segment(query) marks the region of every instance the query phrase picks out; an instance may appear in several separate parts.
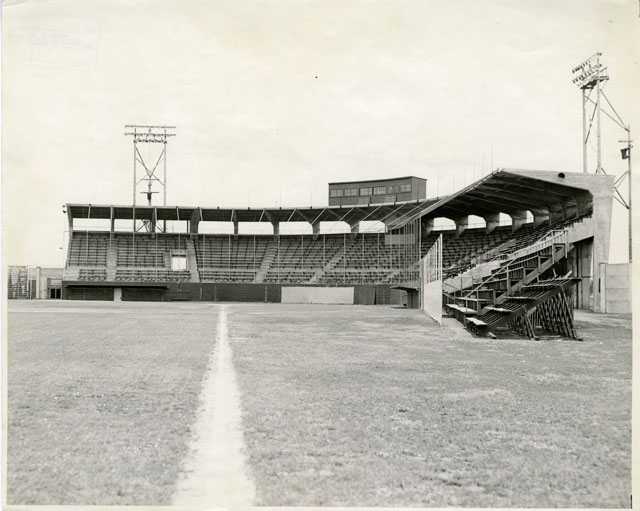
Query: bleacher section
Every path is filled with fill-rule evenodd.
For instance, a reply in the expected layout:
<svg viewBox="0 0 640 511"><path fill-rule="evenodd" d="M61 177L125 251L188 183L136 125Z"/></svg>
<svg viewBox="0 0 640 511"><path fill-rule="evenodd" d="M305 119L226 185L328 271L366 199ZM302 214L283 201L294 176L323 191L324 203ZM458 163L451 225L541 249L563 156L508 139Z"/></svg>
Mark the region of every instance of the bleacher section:
<svg viewBox="0 0 640 511"><path fill-rule="evenodd" d="M190 278L190 273L187 271L174 271L163 269L122 269L118 268L115 277L116 281L155 282L173 282L188 281Z"/></svg>
<svg viewBox="0 0 640 511"><path fill-rule="evenodd" d="M107 255L107 251L109 244L109 233L101 232L73 231L70 241L67 258L67 266L106 266Z"/></svg>
<svg viewBox="0 0 640 511"><path fill-rule="evenodd" d="M322 272L328 264L333 264L335 259L353 240L351 236L342 234L336 235L323 235L316 238L310 235L280 236L280 239L275 241L276 247L275 256L266 273L264 281L270 283L308 283L318 272Z"/></svg>
<svg viewBox="0 0 640 511"><path fill-rule="evenodd" d="M199 268L234 269L255 269L259 268L269 243L273 241L271 236L249 236L215 235L201 235L194 235L197 263Z"/></svg>
<svg viewBox="0 0 640 511"><path fill-rule="evenodd" d="M519 333L534 339L539 337L538 329L576 339L571 310L567 296L571 287L579 279L570 279L570 272L563 278L557 279L557 272L566 272L566 258L573 247L568 241L568 231L564 229L536 229L542 236L529 237L529 245L516 244L520 247L499 261L499 265L483 278L467 287L454 290L445 290L443 297L444 308L474 334L497 336L500 332Z"/></svg>
<svg viewBox="0 0 640 511"><path fill-rule="evenodd" d="M164 234L138 233L134 236L128 233L115 233L112 238L112 242L116 248L117 258L117 266L122 267L158 267L160 268L169 266L168 259L171 250L185 250L186 246L186 239L185 235L179 234Z"/></svg>
<svg viewBox="0 0 640 511"><path fill-rule="evenodd" d="M314 284L330 286L361 284L390 284L399 279L399 269L407 265L411 257L401 246L390 244L390 238L384 233L297 235L239 235L138 233L74 231L69 244L67 264L68 274L81 281L158 282L190 281L244 283L257 282L291 284ZM481 261L500 258L521 248L531 245L555 229L562 229L577 219L551 225L545 224L535 227L532 223L526 224L513 234L510 226L501 226L486 234L486 228L470 228L457 235L455 230L434 231L422 238L420 250L423 255L442 233L443 239L443 274L445 278L459 274ZM190 251L195 254L186 270L171 271L171 255L185 255Z"/></svg>
<svg viewBox="0 0 640 511"><path fill-rule="evenodd" d="M79 280L88 281L102 281L106 280L106 269L84 268L79 270Z"/></svg>
<svg viewBox="0 0 640 511"><path fill-rule="evenodd" d="M476 263L477 258L498 246L514 236L511 230L511 226L502 226L487 234L485 228L466 229L458 238L454 230L432 232L427 238L422 240L422 253L424 254L435 241L439 234L443 234L443 273L445 277L461 273ZM530 224L526 224L521 229L527 229Z"/></svg>
<svg viewBox="0 0 640 511"><path fill-rule="evenodd" d="M256 270L230 269L203 269L199 271L200 280L203 282L234 282L239 283L243 282L247 283L254 282L256 274Z"/></svg>

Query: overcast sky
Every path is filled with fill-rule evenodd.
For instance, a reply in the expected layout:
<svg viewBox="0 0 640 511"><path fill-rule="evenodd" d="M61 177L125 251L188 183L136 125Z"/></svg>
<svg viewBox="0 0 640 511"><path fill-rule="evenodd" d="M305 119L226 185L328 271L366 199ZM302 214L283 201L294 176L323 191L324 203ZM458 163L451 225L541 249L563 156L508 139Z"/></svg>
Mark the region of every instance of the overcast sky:
<svg viewBox="0 0 640 511"><path fill-rule="evenodd" d="M640 22L636 0L492 1L329 1L278 0L270 1L59 0L5 2L3 9L2 138L3 203L6 263L62 266L64 251L60 250L66 226L62 203L131 203L132 141L124 136L124 123L176 124L178 136L171 140L168 151L168 204L211 206L326 205L328 181L415 175L429 179L428 195L446 194L489 171L492 166L573 171L581 171L579 91L571 84L570 68L596 51L602 51L612 77L605 90L624 119L640 130L639 73ZM618 175L624 168L617 141L625 133L604 120L605 170ZM626 259L626 212L616 207L614 243L613 261Z"/></svg>

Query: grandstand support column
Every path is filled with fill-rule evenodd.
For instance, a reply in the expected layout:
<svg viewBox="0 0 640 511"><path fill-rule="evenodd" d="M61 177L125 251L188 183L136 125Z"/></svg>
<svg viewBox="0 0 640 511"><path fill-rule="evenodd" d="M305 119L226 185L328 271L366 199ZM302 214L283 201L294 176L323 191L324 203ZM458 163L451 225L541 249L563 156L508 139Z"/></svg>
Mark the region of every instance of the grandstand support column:
<svg viewBox="0 0 640 511"><path fill-rule="evenodd" d="M580 217L585 215L590 211L591 202L587 196L583 194L580 194L575 196L576 208L576 216Z"/></svg>
<svg viewBox="0 0 640 511"><path fill-rule="evenodd" d="M468 215L455 219L456 231L456 237L458 237L467 229L468 225L469 216Z"/></svg>
<svg viewBox="0 0 640 511"><path fill-rule="evenodd" d="M67 212L68 230L70 234L70 236L73 231L73 215L70 210L67 204L63 209L63 212Z"/></svg>
<svg viewBox="0 0 640 511"><path fill-rule="evenodd" d="M537 227L541 225L550 221L550 212L548 208L540 208L532 210L534 227Z"/></svg>
<svg viewBox="0 0 640 511"><path fill-rule="evenodd" d="M516 232L526 223L527 217L526 210L517 210L519 211L514 211L510 213L512 221L512 232Z"/></svg>
<svg viewBox="0 0 640 511"><path fill-rule="evenodd" d="M233 223L234 237L236 237L237 239L239 232L239 224L238 220L234 220Z"/></svg>
<svg viewBox="0 0 640 511"><path fill-rule="evenodd" d="M561 222L561 221L565 220L566 216L565 211L562 205L558 204L549 208L549 218L551 223Z"/></svg>
<svg viewBox="0 0 640 511"><path fill-rule="evenodd" d="M500 217L500 213L491 213L493 214L488 214L483 217L485 221L486 225L486 234L490 234L492 232L499 226Z"/></svg>
<svg viewBox="0 0 640 511"><path fill-rule="evenodd" d="M435 219L431 218L424 221L421 224L421 234L423 238L425 238L429 236L433 230L434 226L434 220Z"/></svg>
<svg viewBox="0 0 640 511"><path fill-rule="evenodd" d="M273 230L273 235L275 236L279 236L280 232L279 231L279 223L278 221L274 221L272 222Z"/></svg>
<svg viewBox="0 0 640 511"><path fill-rule="evenodd" d="M153 207L152 210L151 229L151 231L155 233L156 232L157 218L157 208Z"/></svg>
<svg viewBox="0 0 640 511"><path fill-rule="evenodd" d="M319 221L315 223L313 223L311 224L312 228L313 238L315 240L317 239L320 233L320 223Z"/></svg>
<svg viewBox="0 0 640 511"><path fill-rule="evenodd" d="M196 213L194 210L194 216L193 214L190 220L190 229L189 229L191 234L198 234L199 223L199 219L200 218L196 217Z"/></svg>

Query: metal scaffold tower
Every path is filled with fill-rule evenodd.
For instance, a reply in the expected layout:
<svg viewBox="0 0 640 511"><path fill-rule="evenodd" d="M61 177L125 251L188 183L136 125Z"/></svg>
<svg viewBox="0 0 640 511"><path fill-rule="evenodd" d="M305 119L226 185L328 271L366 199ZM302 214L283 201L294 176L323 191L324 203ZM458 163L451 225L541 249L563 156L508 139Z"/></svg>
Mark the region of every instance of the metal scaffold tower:
<svg viewBox="0 0 640 511"><path fill-rule="evenodd" d="M152 205L152 196L160 192L153 190L154 181L162 188L163 200L162 204L166 206L167 188L167 144L169 137L175 137L175 126L153 125L125 125L125 135L133 138L133 195L132 200L134 216L133 227L134 232L137 230L135 220L136 194L141 193L146 197L148 206ZM152 158L151 162L146 161L140 150L139 144L161 144L160 149ZM157 227L154 220L144 220L139 228L155 233ZM138 163L143 169L142 177L138 178ZM166 221L162 230L166 233ZM162 179L158 176L162 168ZM138 192L138 188L144 188L143 190Z"/></svg>
<svg viewBox="0 0 640 511"><path fill-rule="evenodd" d="M626 133L625 139L617 141L625 145L621 150L621 156L623 160L627 160L627 170L617 177L614 184L615 190L614 198L624 207L628 210L628 258L630 263L632 259L632 158L631 151L632 147L631 130L630 125L625 123L612 104L604 90L604 82L609 80L608 69L599 61L603 53L597 52L577 66L572 69L573 77L572 81L582 92L582 164L584 173L588 173L588 160L587 149L594 124L596 132L596 163L595 174L607 174L602 164L602 149L601 118L603 114L612 121ZM626 199L620 191L620 187L626 177L628 185Z"/></svg>

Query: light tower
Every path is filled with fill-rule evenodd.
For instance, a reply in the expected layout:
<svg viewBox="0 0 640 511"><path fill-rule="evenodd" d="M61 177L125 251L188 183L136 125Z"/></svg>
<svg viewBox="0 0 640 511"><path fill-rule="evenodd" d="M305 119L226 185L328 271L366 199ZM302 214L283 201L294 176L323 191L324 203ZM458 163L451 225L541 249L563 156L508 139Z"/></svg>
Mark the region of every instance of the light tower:
<svg viewBox="0 0 640 511"><path fill-rule="evenodd" d="M573 77L572 82L582 90L582 150L583 170L584 174L588 172L587 152L587 146L595 117L596 126L597 148L597 160L595 174L602 172L601 130L600 115L601 111L602 83L610 78L607 73L607 68L602 65L600 61L601 53L597 52L577 66L572 69ZM594 103L593 110L589 115L590 118L587 127L587 101ZM591 97L595 88L595 101Z"/></svg>
<svg viewBox="0 0 640 511"><path fill-rule="evenodd" d="M132 200L134 216L134 231L136 230L135 223L135 217L136 195L140 184L146 182L146 189L139 192L147 197L147 205L152 205L152 196L160 192L153 190L153 183L157 182L162 189L163 195L163 205L166 205L167 179L167 142L169 137L175 136L175 126L153 125L125 125L125 136L133 136L133 195ZM138 148L138 144L161 144L161 148L153 165L148 165ZM155 231L156 227L153 222L145 220L142 226L149 231ZM141 178L137 179L137 166L138 162L143 167L144 172ZM158 176L158 170L161 165L164 173L161 180ZM166 232L166 222L162 230Z"/></svg>
<svg viewBox="0 0 640 511"><path fill-rule="evenodd" d="M606 116L626 132L626 139L618 142L626 145L621 151L622 159L627 159L627 170L616 179L614 184L615 192L614 199L628 210L628 260L632 262L632 173L631 156L632 142L630 125L626 124L613 106L604 91L602 83L609 79L608 70L599 60L603 53L597 52L577 66L572 69L573 82L582 92L582 150L583 172L588 173L587 152L587 145L595 117L597 141L597 161L595 173L606 173L602 165L601 120L601 113ZM628 181L628 193L626 201L619 188L625 177ZM589 121L587 126L587 101L593 105L593 109L589 116ZM590 98L595 88L596 99ZM604 106L601 99L605 100L608 110Z"/></svg>

